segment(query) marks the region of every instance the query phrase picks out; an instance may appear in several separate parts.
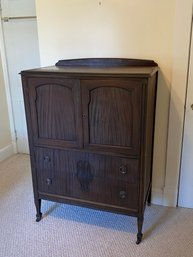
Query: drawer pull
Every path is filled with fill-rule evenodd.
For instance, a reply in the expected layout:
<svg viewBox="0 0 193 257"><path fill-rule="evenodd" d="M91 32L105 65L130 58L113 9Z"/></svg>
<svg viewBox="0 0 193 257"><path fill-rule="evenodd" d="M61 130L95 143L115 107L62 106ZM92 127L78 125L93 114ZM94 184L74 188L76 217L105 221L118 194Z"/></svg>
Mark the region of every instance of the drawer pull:
<svg viewBox="0 0 193 257"><path fill-rule="evenodd" d="M127 166L125 165L121 165L119 168L120 173L124 175L125 174L127 174Z"/></svg>
<svg viewBox="0 0 193 257"><path fill-rule="evenodd" d="M49 162L50 161L50 157L48 156L44 156L44 160L45 162Z"/></svg>
<svg viewBox="0 0 193 257"><path fill-rule="evenodd" d="M126 192L125 191L121 191L119 192L119 196L121 199L125 199L126 197Z"/></svg>
<svg viewBox="0 0 193 257"><path fill-rule="evenodd" d="M52 179L48 178L46 179L46 183L49 187L52 183Z"/></svg>

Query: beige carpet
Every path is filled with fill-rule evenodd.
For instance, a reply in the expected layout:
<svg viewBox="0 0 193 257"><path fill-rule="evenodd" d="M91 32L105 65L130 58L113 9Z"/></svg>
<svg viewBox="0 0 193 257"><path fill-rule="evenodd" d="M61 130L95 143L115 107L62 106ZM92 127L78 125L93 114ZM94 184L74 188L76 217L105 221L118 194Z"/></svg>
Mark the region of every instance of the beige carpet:
<svg viewBox="0 0 193 257"><path fill-rule="evenodd" d="M144 230L144 238L141 244L137 246L135 243L137 230L136 225L136 219L122 215L115 214L73 206L43 201L42 208L44 214L43 218L39 223L35 222L35 210L33 200L29 160L28 155L16 155L11 158L0 163L0 257L127 257L131 256L142 257L193 257L193 210L178 208L179 209L156 206L147 207L145 215Z"/></svg>

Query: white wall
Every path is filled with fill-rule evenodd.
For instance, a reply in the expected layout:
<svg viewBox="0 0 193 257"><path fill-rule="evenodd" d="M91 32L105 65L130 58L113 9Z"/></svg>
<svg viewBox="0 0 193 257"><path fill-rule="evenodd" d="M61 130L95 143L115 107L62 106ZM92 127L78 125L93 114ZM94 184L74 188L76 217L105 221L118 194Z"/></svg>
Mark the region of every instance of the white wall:
<svg viewBox="0 0 193 257"><path fill-rule="evenodd" d="M166 172L166 154L167 140L168 118L169 102L172 72L174 28L174 17L176 0L164 0L160 1L150 0L143 1L139 0L103 0L99 1L83 0L59 0L57 1L47 0L36 1L41 62L42 66L53 65L60 59L70 58L93 57L120 57L152 59L158 63L160 68L158 86L158 93L156 117L155 144L153 172L153 199L154 203L163 204L163 189L165 184Z"/></svg>

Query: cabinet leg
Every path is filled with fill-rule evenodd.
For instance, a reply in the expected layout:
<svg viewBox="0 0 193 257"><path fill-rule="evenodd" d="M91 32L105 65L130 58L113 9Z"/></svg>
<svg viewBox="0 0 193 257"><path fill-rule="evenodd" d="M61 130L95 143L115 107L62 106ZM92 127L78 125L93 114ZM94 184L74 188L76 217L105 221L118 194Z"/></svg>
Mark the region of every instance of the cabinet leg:
<svg viewBox="0 0 193 257"><path fill-rule="evenodd" d="M37 210L36 218L36 222L39 222L40 221L42 216L41 209L41 199L37 199L36 201L35 199L36 212Z"/></svg>
<svg viewBox="0 0 193 257"><path fill-rule="evenodd" d="M151 193L152 190L150 188L147 200L147 205L150 206L151 206L151 201L152 191Z"/></svg>
<svg viewBox="0 0 193 257"><path fill-rule="evenodd" d="M137 220L138 229L137 238L136 244L139 244L141 242L143 234L142 235L142 230L143 222L144 218L142 217L138 217Z"/></svg>

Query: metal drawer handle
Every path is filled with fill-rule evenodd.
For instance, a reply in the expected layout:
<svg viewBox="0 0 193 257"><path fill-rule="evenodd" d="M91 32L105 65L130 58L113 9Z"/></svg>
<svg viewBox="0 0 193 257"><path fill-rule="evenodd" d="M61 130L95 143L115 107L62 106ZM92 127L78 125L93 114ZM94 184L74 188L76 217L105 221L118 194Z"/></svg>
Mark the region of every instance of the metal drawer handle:
<svg viewBox="0 0 193 257"><path fill-rule="evenodd" d="M46 179L46 183L49 187L52 183L52 179L48 178Z"/></svg>
<svg viewBox="0 0 193 257"><path fill-rule="evenodd" d="M44 160L45 162L49 162L50 161L50 157L48 156L44 156Z"/></svg>
<svg viewBox="0 0 193 257"><path fill-rule="evenodd" d="M119 192L119 196L121 199L125 199L127 194L126 193L125 191L121 191Z"/></svg>
<svg viewBox="0 0 193 257"><path fill-rule="evenodd" d="M126 165L121 165L119 168L120 173L124 175L127 174L128 169Z"/></svg>

